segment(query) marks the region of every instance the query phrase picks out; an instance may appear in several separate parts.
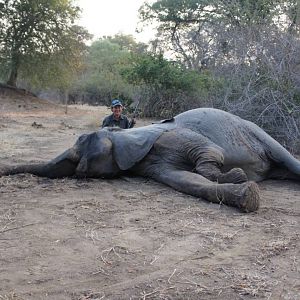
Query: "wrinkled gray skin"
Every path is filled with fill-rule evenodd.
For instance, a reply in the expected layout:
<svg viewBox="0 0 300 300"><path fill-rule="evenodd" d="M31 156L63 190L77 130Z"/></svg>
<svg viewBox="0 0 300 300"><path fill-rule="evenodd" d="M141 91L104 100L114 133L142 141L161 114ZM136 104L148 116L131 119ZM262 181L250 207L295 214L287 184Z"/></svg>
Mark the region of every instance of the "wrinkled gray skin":
<svg viewBox="0 0 300 300"><path fill-rule="evenodd" d="M201 108L188 111L178 115L174 119L144 127L124 130L112 128L104 128L97 132L81 136L73 147L48 163L10 167L0 171L0 175L10 175L20 173L28 173L51 178L57 178L69 176L111 178L129 171L134 174L152 178L157 181L168 185L181 192L203 198L209 201L237 207L246 212L255 211L259 206L259 191L255 181L260 181L268 178L300 180L300 162L293 157L290 153L255 124L220 110L207 108Z"/></svg>

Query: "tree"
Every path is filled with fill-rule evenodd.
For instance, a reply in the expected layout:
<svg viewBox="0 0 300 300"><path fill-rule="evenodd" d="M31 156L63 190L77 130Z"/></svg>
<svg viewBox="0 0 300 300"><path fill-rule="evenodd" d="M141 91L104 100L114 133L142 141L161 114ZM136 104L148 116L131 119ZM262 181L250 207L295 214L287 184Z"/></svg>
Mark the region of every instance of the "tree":
<svg viewBox="0 0 300 300"><path fill-rule="evenodd" d="M105 36L104 38L111 42L111 43L119 45L120 50L126 50L133 53L140 54L146 52L148 46L145 44L141 42L137 42L133 36L131 35L119 34L117 34L113 36Z"/></svg>
<svg viewBox="0 0 300 300"><path fill-rule="evenodd" d="M209 73L200 74L192 70L188 70L181 64L177 62L165 59L162 54L157 55L148 53L141 55L136 55L132 57L131 64L124 68L122 74L129 82L139 87L140 98L143 99L142 104L144 116L169 117L190 108L193 108L200 104L204 104L203 97L211 89L217 89L217 83L213 81Z"/></svg>
<svg viewBox="0 0 300 300"><path fill-rule="evenodd" d="M128 48L115 42L110 42L115 39L112 37L104 37L92 43L88 50L85 61L85 69L82 73L82 75L76 85L76 97L81 97L82 93L87 94L90 103L99 103L109 104L112 98L116 97L120 97L124 100L131 98L131 86L123 80L120 72L123 67L129 63L129 59L131 54Z"/></svg>
<svg viewBox="0 0 300 300"><path fill-rule="evenodd" d="M145 54L134 57L131 64L128 68L123 70L123 73L129 82L137 84L144 84L155 87L159 89L169 90L174 89L172 90L192 91L197 88L198 82L197 81L199 77L195 72L187 70L177 63L168 60L164 58L162 54L158 55Z"/></svg>
<svg viewBox="0 0 300 300"><path fill-rule="evenodd" d="M52 88L60 90L64 90L69 89L76 79L80 71L82 71L84 67L84 61L88 48L83 41L78 42L78 38L81 34L85 36L86 32L80 33L83 28L73 25L72 30L74 38L65 36L64 46L49 55L48 53L28 53L22 57L22 64L19 69L20 81L31 89L45 89Z"/></svg>
<svg viewBox="0 0 300 300"><path fill-rule="evenodd" d="M140 10L140 16L143 22L156 22L158 26L158 43L161 49L168 49L174 59L181 62L189 69L195 70L201 74L208 71L223 87L215 95L209 94L213 106L232 112L245 118L256 122L281 142L296 148L296 142L300 137L300 108L299 104L300 76L299 68L300 46L299 34L300 28L300 9L299 0L157 0L151 4L145 3Z"/></svg>
<svg viewBox="0 0 300 300"><path fill-rule="evenodd" d="M51 66L55 69L60 65L66 68L70 67L69 60L75 67L80 56L80 52L84 47L84 41L90 37L87 32L83 28L74 25L74 22L79 15L80 11L79 7L73 5L71 0L0 0L0 62L2 77L6 77L8 85L16 86L18 77L23 72L30 70L37 70L45 74L45 66ZM54 77L59 78L59 72ZM37 62L40 63L37 69Z"/></svg>
<svg viewBox="0 0 300 300"><path fill-rule="evenodd" d="M287 2L283 0L175 0L159 0L150 4L146 2L140 9L140 20L145 23L149 22L158 24L158 41L164 45L160 49L164 48L172 52L175 58L185 63L188 68L199 70L206 68L208 63L215 62L216 56L221 54L226 55L228 50L228 42L224 37L224 32L228 32L239 29L243 30L253 25L258 26L263 26L275 23L278 18L282 17L283 9L281 9ZM291 8L291 3L287 5ZM289 15L285 13L286 18Z"/></svg>

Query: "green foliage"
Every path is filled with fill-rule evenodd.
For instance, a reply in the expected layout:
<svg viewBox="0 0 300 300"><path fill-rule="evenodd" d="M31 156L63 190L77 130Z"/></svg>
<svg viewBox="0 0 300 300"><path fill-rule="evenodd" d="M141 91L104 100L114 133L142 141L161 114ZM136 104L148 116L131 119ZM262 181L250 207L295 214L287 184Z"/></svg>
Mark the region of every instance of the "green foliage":
<svg viewBox="0 0 300 300"><path fill-rule="evenodd" d="M203 105L208 98L209 93L218 90L220 86L210 74L209 72L205 72L199 73L195 71L187 69L180 64L173 61L169 61L163 57L163 55L146 54L132 57L132 63L122 70L122 74L130 83L140 87L140 96L143 100L143 108L145 116L168 117L185 110Z"/></svg>
<svg viewBox="0 0 300 300"><path fill-rule="evenodd" d="M248 26L252 24L269 24L273 22L273 18L278 14L277 5L283 1L279 0L240 0L238 1L230 1L221 7L219 11L222 16L223 20L228 18L228 21L233 22L233 26Z"/></svg>
<svg viewBox="0 0 300 300"><path fill-rule="evenodd" d="M123 70L123 74L127 79L130 82L134 84L143 84L155 86L160 89L175 90L180 90L190 92L195 90L200 86L208 88L205 76L200 75L194 71L187 70L177 63L166 60L161 54L157 55L145 54L133 58L132 63L128 68Z"/></svg>
<svg viewBox="0 0 300 300"><path fill-rule="evenodd" d="M125 66L129 64L130 53L127 47L112 42L113 39L104 37L92 43L92 44L89 48L85 61L85 69L76 85L77 93L88 93L89 97L93 99L94 102L109 104L112 98L121 97L130 99L132 95L132 86L126 83L120 74L121 69Z"/></svg>
<svg viewBox="0 0 300 300"><path fill-rule="evenodd" d="M145 44L141 42L137 42L133 36L131 35L119 34L117 34L113 36L105 36L104 38L108 41L119 46L120 50L126 50L129 52L139 54L146 52L148 46Z"/></svg>
<svg viewBox="0 0 300 300"><path fill-rule="evenodd" d="M53 88L61 90L70 89L77 77L79 72L83 70L84 59L87 48L83 42L78 42L74 37L65 37L65 43L69 43L69 45L60 50L50 54L44 53L32 53L23 56L22 64L19 70L21 80L27 82L27 85L34 89L38 89ZM74 34L78 35L78 30L82 30L82 27L73 26ZM66 53L69 47L73 48L71 52Z"/></svg>
<svg viewBox="0 0 300 300"><path fill-rule="evenodd" d="M97 41L93 42L89 49L88 55L86 61L89 70L93 71L100 72L105 69L111 72L115 72L119 65L121 65L127 59L128 55L127 51L120 50L119 46L107 40L102 39Z"/></svg>
<svg viewBox="0 0 300 300"><path fill-rule="evenodd" d="M78 7L73 5L71 0L7 0L4 2L0 3L0 65L2 78L7 78L8 83L15 86L19 75L22 77L29 76L33 71L37 71L45 77L44 81L46 81L45 71L46 66L57 70L57 72L48 72L52 77L48 78L50 83L53 78L58 79L63 71L71 67L68 61L72 60L72 68L78 65L84 45L84 41L90 37L87 32L80 27L72 25L80 12ZM65 79L69 76L64 75L61 79ZM41 68L35 67L38 62ZM36 78L28 78L31 79L36 82Z"/></svg>
<svg viewBox="0 0 300 300"><path fill-rule="evenodd" d="M142 21L148 21L152 22L154 20L159 23L159 29L165 31L171 29L173 32L181 28L190 27L196 24L197 25L203 22L210 23L222 20L228 25L241 25L249 25L255 23L259 23L272 22L274 16L280 12L277 9L278 4L286 2L282 0L232 0L228 1L218 0L159 0L150 4L146 2L140 9L140 17Z"/></svg>

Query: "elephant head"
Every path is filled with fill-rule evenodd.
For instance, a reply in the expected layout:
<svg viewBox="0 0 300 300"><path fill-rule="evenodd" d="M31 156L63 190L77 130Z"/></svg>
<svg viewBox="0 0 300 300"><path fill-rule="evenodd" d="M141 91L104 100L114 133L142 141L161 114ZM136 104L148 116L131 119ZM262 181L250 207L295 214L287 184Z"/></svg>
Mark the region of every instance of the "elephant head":
<svg viewBox="0 0 300 300"><path fill-rule="evenodd" d="M104 128L97 132L80 136L73 147L69 149L54 159L47 163L35 164L30 164L8 167L4 169L0 172L0 176L22 173L30 173L39 176L54 178L59 178L69 176L110 178L115 177L123 171L129 169L146 156L155 142L166 129L164 125L151 125L145 127L132 129Z"/></svg>
<svg viewBox="0 0 300 300"><path fill-rule="evenodd" d="M101 177L106 178L115 177L120 171L120 170L114 158L113 149L113 144L109 134L105 131L101 131L90 134L86 134L79 137L73 148L77 150L80 158L78 164L76 168L75 173L77 177Z"/></svg>
<svg viewBox="0 0 300 300"><path fill-rule="evenodd" d="M146 127L127 130L116 128L104 128L97 132L90 134L81 136L76 143L73 148L79 152L80 160L75 172L77 177L94 177L111 178L116 176L121 172L129 169L146 156L155 142L166 128L162 126L151 125Z"/></svg>

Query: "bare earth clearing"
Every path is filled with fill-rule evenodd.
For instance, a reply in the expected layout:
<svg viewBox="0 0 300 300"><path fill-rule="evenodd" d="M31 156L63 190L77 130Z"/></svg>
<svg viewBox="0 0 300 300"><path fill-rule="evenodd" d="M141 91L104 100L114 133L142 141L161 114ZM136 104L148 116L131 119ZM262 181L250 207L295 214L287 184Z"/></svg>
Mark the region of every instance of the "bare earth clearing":
<svg viewBox="0 0 300 300"><path fill-rule="evenodd" d="M300 184L293 182L268 181L259 184L262 196L262 206L257 213L243 214L232 208L211 204L196 198L179 193L165 186L144 178L123 177L115 180L88 180L67 179L51 180L26 174L0 178L0 299L185 299L300 299L300 236L299 227L300 205ZM105 108L72 107L66 116L63 107L56 106L25 95L2 91L0 95L0 164L44 161L53 158L72 145L80 134L96 130L100 121L110 111ZM138 120L139 126L151 122Z"/></svg>

